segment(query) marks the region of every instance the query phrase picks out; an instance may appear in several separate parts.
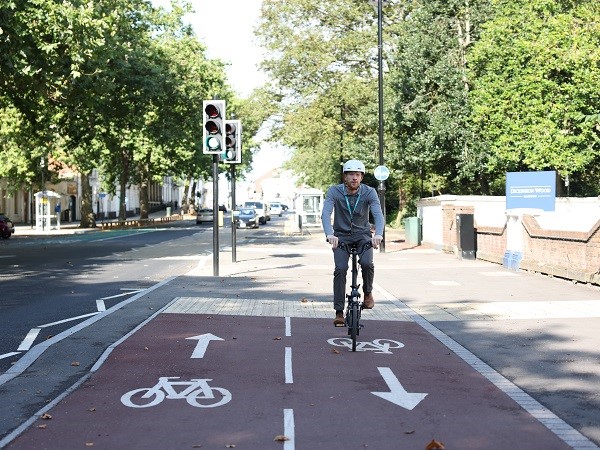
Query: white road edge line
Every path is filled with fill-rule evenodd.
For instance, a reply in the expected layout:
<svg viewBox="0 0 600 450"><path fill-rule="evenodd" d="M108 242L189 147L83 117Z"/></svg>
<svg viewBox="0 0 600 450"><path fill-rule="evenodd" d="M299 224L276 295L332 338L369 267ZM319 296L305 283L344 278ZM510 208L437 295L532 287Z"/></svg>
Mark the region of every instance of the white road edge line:
<svg viewBox="0 0 600 450"><path fill-rule="evenodd" d="M11 352L7 353L0 355L0 359L4 359L12 356L20 354L20 352Z"/></svg>
<svg viewBox="0 0 600 450"><path fill-rule="evenodd" d="M289 317L285 317L285 335L286 337L290 337L291 335L291 318Z"/></svg>
<svg viewBox="0 0 600 450"><path fill-rule="evenodd" d="M374 282L374 288L388 300L394 304L413 321L415 322L497 387L552 432L575 450L600 449L599 447L585 436L565 422L516 385L507 379L468 350L441 331L416 312L378 284Z"/></svg>
<svg viewBox="0 0 600 450"><path fill-rule="evenodd" d="M293 409L284 409L284 435L289 439L284 441L283 450L294 450L295 446L295 433L294 414Z"/></svg>
<svg viewBox="0 0 600 450"><path fill-rule="evenodd" d="M96 304L98 312L101 312L106 311L106 307L105 303L103 299L98 299L100 300L96 300Z"/></svg>
<svg viewBox="0 0 600 450"><path fill-rule="evenodd" d="M44 328L64 323L84 318L88 317L93 316L99 313L98 311L96 312L90 313L74 317L69 318L54 322L42 325L39 325L39 328Z"/></svg>
<svg viewBox="0 0 600 450"><path fill-rule="evenodd" d="M288 384L292 384L293 382L292 367L292 351L291 347L286 347L285 350L285 383Z"/></svg>
<svg viewBox="0 0 600 450"><path fill-rule="evenodd" d="M98 313L86 320L68 329L49 339L35 345L26 353L10 368L6 372L0 376L0 386L4 384L22 373L42 354L52 345L62 340L105 317L143 296L150 292L163 286L178 277L174 276L164 280L145 290L140 292L134 296L115 305L104 312Z"/></svg>
<svg viewBox="0 0 600 450"><path fill-rule="evenodd" d="M110 299L127 296L132 294L135 293L141 292L143 289L128 289L127 291L120 294L118 294L111 296L101 298L100 300L105 300ZM124 290L126 289L122 289L120 290Z"/></svg>
<svg viewBox="0 0 600 450"><path fill-rule="evenodd" d="M32 328L27 334L17 349L17 351L28 351L31 347L37 336L41 330L41 328Z"/></svg>

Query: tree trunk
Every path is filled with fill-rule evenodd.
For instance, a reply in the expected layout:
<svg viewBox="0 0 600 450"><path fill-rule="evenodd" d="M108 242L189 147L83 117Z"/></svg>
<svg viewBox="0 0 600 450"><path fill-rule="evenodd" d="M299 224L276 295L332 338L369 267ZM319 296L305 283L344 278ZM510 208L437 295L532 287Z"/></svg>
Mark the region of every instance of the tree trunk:
<svg viewBox="0 0 600 450"><path fill-rule="evenodd" d="M89 174L85 173L80 173L81 181L81 213L80 228L96 228L96 222L95 217L93 211L92 194L92 190L89 181Z"/></svg>

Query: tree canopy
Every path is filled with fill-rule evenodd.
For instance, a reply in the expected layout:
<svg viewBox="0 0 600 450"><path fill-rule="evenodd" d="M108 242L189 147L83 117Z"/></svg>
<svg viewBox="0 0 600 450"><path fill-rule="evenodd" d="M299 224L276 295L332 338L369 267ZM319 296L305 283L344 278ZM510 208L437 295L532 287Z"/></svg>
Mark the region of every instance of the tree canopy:
<svg viewBox="0 0 600 450"><path fill-rule="evenodd" d="M600 127L598 104L599 87L600 7L597 1L543 0L391 0L383 10L385 161L392 175L388 181L389 207L405 208L407 196L412 201L426 193L479 194L502 194L506 170L557 170L561 176L571 176L571 195L597 195ZM265 0L257 32L268 54L263 66L270 76L274 114L279 125L272 137L293 148L291 167L313 186L322 188L339 180L339 163L351 157L362 158L371 171L377 164L377 115L376 14L365 0L291 0L284 2Z"/></svg>

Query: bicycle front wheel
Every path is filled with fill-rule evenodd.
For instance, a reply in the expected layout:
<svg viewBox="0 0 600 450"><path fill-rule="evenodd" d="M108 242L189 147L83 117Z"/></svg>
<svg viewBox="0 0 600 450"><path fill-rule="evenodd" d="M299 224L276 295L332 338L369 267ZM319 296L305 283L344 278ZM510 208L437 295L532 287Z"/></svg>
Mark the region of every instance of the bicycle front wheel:
<svg viewBox="0 0 600 450"><path fill-rule="evenodd" d="M350 312L351 312L350 327L350 334L352 342L352 351L356 351L356 347L357 343L356 342L358 331L359 324L358 321L358 316L359 312L358 309L358 305L355 303L351 305Z"/></svg>

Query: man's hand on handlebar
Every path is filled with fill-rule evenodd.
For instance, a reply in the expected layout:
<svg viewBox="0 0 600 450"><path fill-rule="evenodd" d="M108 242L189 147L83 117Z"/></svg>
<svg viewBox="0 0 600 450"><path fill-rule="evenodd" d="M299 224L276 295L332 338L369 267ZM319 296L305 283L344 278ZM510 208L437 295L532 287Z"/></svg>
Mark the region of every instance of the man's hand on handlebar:
<svg viewBox="0 0 600 450"><path fill-rule="evenodd" d="M372 238L371 242L374 249L378 249L383 239L384 238L380 235L374 235Z"/></svg>
<svg viewBox="0 0 600 450"><path fill-rule="evenodd" d="M339 238L333 235L328 235L326 238L328 243L332 246L332 250L333 249L337 248L339 240L337 239Z"/></svg>

